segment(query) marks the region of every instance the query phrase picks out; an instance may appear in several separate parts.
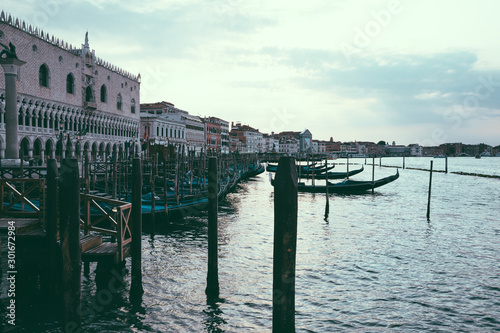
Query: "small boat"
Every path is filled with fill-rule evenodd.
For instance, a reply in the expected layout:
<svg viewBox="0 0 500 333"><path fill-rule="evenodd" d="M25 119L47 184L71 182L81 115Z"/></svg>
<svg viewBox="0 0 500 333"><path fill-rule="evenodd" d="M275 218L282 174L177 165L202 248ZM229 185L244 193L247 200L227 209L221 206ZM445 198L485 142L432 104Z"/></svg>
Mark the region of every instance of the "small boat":
<svg viewBox="0 0 500 333"><path fill-rule="evenodd" d="M326 167L325 165L321 165L313 168L314 167L309 166L309 167L305 166L297 165L297 171L298 173L300 169L300 173L305 175L314 173L316 175L323 173L334 168L336 166L334 165ZM266 171L271 172L276 172L278 167L278 165L270 164L266 167Z"/></svg>
<svg viewBox="0 0 500 333"><path fill-rule="evenodd" d="M349 171L349 173L345 172L330 172L319 174L315 174L314 177L316 179L325 179L328 177L329 180L346 178L347 176L351 177L352 176L360 173L365 170L363 165L360 169ZM301 179L302 178L312 179L312 175L301 175Z"/></svg>
<svg viewBox="0 0 500 333"><path fill-rule="evenodd" d="M369 190L385 185L394 181L399 178L399 171L397 171L395 175L393 175L373 181L362 181L346 180L342 182L338 183L328 183L328 193L347 194L357 194L366 192ZM315 185L317 186L307 185L302 182L298 182L298 191L301 192L322 193L326 193L326 185Z"/></svg>

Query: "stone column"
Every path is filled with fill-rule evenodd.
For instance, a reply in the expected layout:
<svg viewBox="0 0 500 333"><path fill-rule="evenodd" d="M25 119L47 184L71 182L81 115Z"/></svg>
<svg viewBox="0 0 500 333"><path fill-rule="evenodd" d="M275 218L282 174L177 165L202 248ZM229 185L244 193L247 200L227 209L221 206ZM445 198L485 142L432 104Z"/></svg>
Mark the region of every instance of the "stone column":
<svg viewBox="0 0 500 333"><path fill-rule="evenodd" d="M16 84L18 71L26 62L20 60L16 58L0 58L0 64L3 68L5 76L5 93L6 97L5 118L6 144L5 157L2 161L2 166L20 167L18 140L18 121L17 98L17 88Z"/></svg>

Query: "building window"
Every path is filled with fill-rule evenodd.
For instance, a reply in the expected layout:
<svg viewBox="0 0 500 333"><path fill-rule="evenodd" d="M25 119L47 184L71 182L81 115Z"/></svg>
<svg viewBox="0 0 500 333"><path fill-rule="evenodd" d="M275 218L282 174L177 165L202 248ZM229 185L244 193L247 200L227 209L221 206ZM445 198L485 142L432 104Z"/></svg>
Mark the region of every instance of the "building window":
<svg viewBox="0 0 500 333"><path fill-rule="evenodd" d="M88 102L93 102L93 97L92 90L91 86L87 86L86 90L85 91L85 101Z"/></svg>
<svg viewBox="0 0 500 333"><path fill-rule="evenodd" d="M66 89L67 93L72 94L74 94L74 77L72 73L70 73L67 75L66 82Z"/></svg>
<svg viewBox="0 0 500 333"><path fill-rule="evenodd" d="M38 53L38 49L36 45L33 45L32 47L32 51L36 53L37 51Z"/></svg>
<svg viewBox="0 0 500 333"><path fill-rule="evenodd" d="M118 94L117 99L117 108L118 110L122 110L122 98L121 94Z"/></svg>
<svg viewBox="0 0 500 333"><path fill-rule="evenodd" d="M47 65L45 64L44 64L40 66L39 71L39 82L40 86L47 87L49 87L49 70Z"/></svg>
<svg viewBox="0 0 500 333"><path fill-rule="evenodd" d="M107 103L107 89L105 85L104 84L101 86L100 93L100 101L104 103Z"/></svg>
<svg viewBox="0 0 500 333"><path fill-rule="evenodd" d="M135 113L136 111L135 99L133 98L131 101L131 113Z"/></svg>
<svg viewBox="0 0 500 333"><path fill-rule="evenodd" d="M61 64L63 61L63 57L61 56L59 56L58 59Z"/></svg>

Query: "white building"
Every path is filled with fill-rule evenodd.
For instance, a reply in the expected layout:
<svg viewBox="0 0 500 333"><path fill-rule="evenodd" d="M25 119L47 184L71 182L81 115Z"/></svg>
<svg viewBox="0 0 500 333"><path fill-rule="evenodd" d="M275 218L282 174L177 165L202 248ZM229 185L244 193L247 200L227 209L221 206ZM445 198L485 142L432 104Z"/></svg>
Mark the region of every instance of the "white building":
<svg viewBox="0 0 500 333"><path fill-rule="evenodd" d="M279 154L296 155L299 151L299 141L293 138L287 139L282 138L282 140L280 140L279 147Z"/></svg>
<svg viewBox="0 0 500 333"><path fill-rule="evenodd" d="M188 151L194 151L197 156L205 149L205 125L201 119L197 116L186 114L182 114L181 117L182 121L185 123L186 131L186 139L188 146Z"/></svg>
<svg viewBox="0 0 500 333"><path fill-rule="evenodd" d="M413 156L422 156L423 154L423 147L418 144L411 144L408 146L410 149L410 155Z"/></svg>
<svg viewBox="0 0 500 333"><path fill-rule="evenodd" d="M163 114L159 115L153 114L141 114L141 118L140 133L144 143L151 145L157 145L174 146L180 152L184 151L187 152L186 126L180 114Z"/></svg>
<svg viewBox="0 0 500 333"><path fill-rule="evenodd" d="M264 134L263 137L263 151L261 152L268 153L274 153L272 152L278 153L279 151L279 139L275 138L275 136L273 135Z"/></svg>

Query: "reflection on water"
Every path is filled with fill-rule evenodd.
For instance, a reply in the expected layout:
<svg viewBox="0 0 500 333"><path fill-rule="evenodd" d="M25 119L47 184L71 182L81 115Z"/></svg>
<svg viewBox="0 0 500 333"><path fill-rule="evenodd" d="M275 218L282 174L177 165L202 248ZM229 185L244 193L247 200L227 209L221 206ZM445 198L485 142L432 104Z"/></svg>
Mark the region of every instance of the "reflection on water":
<svg viewBox="0 0 500 333"><path fill-rule="evenodd" d="M395 182L376 190L374 195L329 195L329 221L324 220L326 194L299 193L296 294L296 332L367 331L500 331L500 287L499 230L498 204L500 197L500 180L438 173L433 176L430 222L426 218L429 173L415 170L400 170L401 177ZM219 205L219 278L221 301L207 302L205 292L207 261L207 222L205 216L189 217L174 221L157 221L154 232L149 224L143 226L143 280L145 292L142 304L133 306L128 301L130 275L125 276L125 286L102 311L83 317L87 332L270 332L272 319L273 190L266 174L243 183ZM33 326L25 315L23 332L58 332L58 323L53 319L43 319L43 309L33 316L45 324ZM84 278L82 294L87 308L96 298L93 266L89 278ZM450 168L471 173L472 161L449 158ZM478 160L482 164L480 173L498 172L500 159ZM406 159L406 166L427 167L430 159ZM379 178L394 174L394 168L375 167L375 177ZM353 179L371 180L370 167ZM394 164L401 159L383 160L383 164ZM355 163L364 163L363 159L351 159ZM338 165L335 171L340 171L346 166Z"/></svg>

